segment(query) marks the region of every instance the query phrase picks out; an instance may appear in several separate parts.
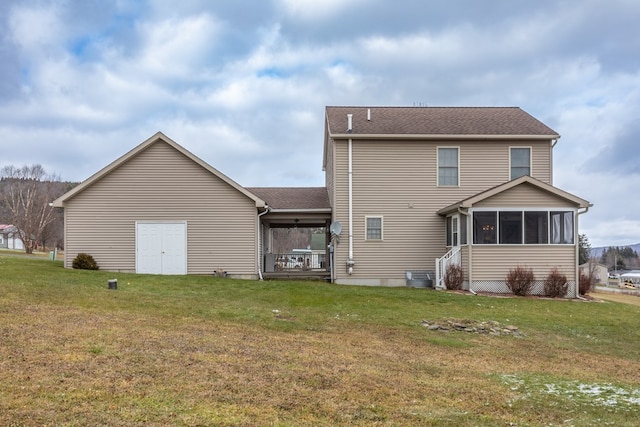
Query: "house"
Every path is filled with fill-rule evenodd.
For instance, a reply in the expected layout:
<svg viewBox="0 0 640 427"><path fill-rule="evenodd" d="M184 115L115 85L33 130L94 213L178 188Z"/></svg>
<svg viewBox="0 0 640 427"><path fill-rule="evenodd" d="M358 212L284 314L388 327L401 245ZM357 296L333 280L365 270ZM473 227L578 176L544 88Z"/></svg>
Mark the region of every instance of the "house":
<svg viewBox="0 0 640 427"><path fill-rule="evenodd" d="M65 266L69 268L76 253L89 252L104 270L165 274L209 274L219 269L236 278L262 278L285 273L293 257L273 252L272 229L302 227L325 228L324 249L315 249L318 259L305 263L304 274L314 272L339 284L391 286L405 286L408 271L429 271L435 278L437 287L442 287L448 264L459 264L464 272L464 287L473 292L507 292L505 277L517 265L533 268L538 282L533 292L541 293L543 279L556 266L568 277L571 295L577 295L578 218L590 208L589 202L553 186L553 149L560 135L519 108L349 107L326 107L323 164L326 187L298 188L244 188L159 132L53 202L65 210Z"/></svg>
<svg viewBox="0 0 640 427"><path fill-rule="evenodd" d="M590 261L579 266L581 273L587 276L591 275L594 281L593 283L597 285L606 285L608 282L608 269L606 265Z"/></svg>
<svg viewBox="0 0 640 427"><path fill-rule="evenodd" d="M23 241L19 238L18 229L14 225L6 224L0 224L0 249L25 250Z"/></svg>
<svg viewBox="0 0 640 427"><path fill-rule="evenodd" d="M519 265L532 268L537 279L534 292L540 293L543 279L556 266L567 276L572 295L576 295L578 271L577 262L578 220L591 204L585 200L553 187L552 151L560 135L519 108L349 107L327 107L325 121L324 162L327 188L332 207L332 221L340 223L343 230L334 252L335 283L392 286L404 285L407 271L431 269L438 287L442 286L447 264L456 263L463 267L466 289L476 292L509 292L504 282L509 270Z"/></svg>

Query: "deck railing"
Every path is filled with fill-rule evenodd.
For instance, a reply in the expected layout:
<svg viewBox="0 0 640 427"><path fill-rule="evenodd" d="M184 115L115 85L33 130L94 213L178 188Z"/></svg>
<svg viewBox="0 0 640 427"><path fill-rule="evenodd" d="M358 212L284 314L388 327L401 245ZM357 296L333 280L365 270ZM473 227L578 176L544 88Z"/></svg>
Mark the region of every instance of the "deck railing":
<svg viewBox="0 0 640 427"><path fill-rule="evenodd" d="M326 261L326 255L323 253L279 253L275 254L267 254L267 259L273 260L273 266L271 266L268 260L265 262L265 266L268 272L273 267L273 271L277 272L282 271L324 271L328 269L328 264Z"/></svg>
<svg viewBox="0 0 640 427"><path fill-rule="evenodd" d="M441 258L436 258L436 278L435 289L444 289L445 287L444 281L448 265L453 264L460 264L461 260L460 253L460 247L454 247Z"/></svg>

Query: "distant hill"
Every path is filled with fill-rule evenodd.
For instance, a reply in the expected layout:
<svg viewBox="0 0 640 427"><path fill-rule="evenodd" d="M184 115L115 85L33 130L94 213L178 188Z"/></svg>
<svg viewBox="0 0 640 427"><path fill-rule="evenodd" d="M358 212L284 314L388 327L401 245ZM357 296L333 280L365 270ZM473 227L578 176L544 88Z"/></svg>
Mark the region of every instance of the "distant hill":
<svg viewBox="0 0 640 427"><path fill-rule="evenodd" d="M597 257L597 258L601 257L601 256L605 249L609 248L610 246L604 246L602 247L595 247L591 248L591 257ZM640 243L635 243L637 244L625 245L611 245L611 246L628 247L640 254Z"/></svg>

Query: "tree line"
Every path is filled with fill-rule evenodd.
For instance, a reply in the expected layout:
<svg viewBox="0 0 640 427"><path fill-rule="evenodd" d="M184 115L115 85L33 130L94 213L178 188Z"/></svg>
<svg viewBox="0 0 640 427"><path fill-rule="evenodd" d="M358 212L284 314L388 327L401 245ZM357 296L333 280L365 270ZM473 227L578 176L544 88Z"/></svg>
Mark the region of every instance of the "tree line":
<svg viewBox="0 0 640 427"><path fill-rule="evenodd" d="M61 209L52 208L51 202L75 186L77 183L62 182L59 176L47 173L45 169L38 164L19 167L10 165L0 168L0 223L15 225L15 232L23 243L26 253L31 253L38 248L63 248L64 240L64 230L63 213Z"/></svg>
<svg viewBox="0 0 640 427"><path fill-rule="evenodd" d="M640 267L640 259L638 253L630 247L624 247L612 246L603 250L600 260L601 263L608 266L613 266L613 269L617 270L636 269Z"/></svg>

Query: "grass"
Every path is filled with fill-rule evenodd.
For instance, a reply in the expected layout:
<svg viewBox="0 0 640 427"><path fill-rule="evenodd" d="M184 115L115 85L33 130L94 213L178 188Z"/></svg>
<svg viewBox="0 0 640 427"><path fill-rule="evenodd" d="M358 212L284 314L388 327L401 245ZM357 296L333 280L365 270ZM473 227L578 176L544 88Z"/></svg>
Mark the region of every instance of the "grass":
<svg viewBox="0 0 640 427"><path fill-rule="evenodd" d="M640 307L619 303L474 296L409 288L348 287L312 282L271 281L263 282L192 276L154 276L63 269L61 262L0 254L0 425L17 426L53 425L68 426L97 425L193 426L212 425L410 425L463 426L636 425L640 406ZM427 330L420 321L450 318L497 322L518 327L525 337L497 336ZM118 278L118 290L108 290L108 279Z"/></svg>

